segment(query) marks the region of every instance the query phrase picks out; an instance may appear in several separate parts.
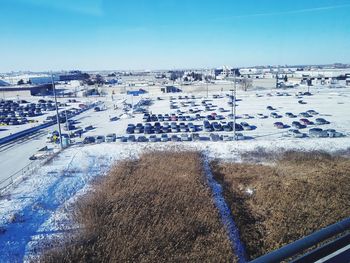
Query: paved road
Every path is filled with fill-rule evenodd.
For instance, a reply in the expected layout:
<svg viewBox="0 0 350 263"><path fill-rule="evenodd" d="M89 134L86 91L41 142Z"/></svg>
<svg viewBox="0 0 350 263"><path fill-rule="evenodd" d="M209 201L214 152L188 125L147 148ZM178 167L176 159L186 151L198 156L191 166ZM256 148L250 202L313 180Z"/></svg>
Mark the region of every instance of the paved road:
<svg viewBox="0 0 350 263"><path fill-rule="evenodd" d="M0 146L0 182L5 179L9 177L22 169L32 162L29 158L39 150L47 145L46 141L46 137L48 133L58 129L56 125L49 127L45 129L40 130L30 135L16 140ZM71 119L80 119L89 120L88 116L92 114L93 110L91 109L76 116ZM62 132L64 132L62 125Z"/></svg>

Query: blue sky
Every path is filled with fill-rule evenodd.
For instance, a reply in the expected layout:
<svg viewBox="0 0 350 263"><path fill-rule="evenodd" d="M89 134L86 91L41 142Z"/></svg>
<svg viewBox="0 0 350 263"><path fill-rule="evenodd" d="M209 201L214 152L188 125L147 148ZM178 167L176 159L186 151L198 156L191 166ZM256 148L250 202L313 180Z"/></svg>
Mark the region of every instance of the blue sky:
<svg viewBox="0 0 350 263"><path fill-rule="evenodd" d="M350 63L350 0L297 0L293 1L269 0L223 0L219 1L209 0L0 0L1 5L0 28L0 72L23 70L39 71L43 70L80 69L84 70L121 69L166 69L200 67L214 67L224 65L237 66L291 64L317 64L339 62Z"/></svg>

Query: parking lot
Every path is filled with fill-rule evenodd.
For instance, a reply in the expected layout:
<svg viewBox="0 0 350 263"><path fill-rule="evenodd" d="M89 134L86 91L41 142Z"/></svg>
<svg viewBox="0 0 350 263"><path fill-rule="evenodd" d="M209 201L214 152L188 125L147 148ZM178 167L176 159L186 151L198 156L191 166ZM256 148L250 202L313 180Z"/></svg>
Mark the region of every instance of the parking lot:
<svg viewBox="0 0 350 263"><path fill-rule="evenodd" d="M55 103L52 98L46 99L31 97L27 99L10 99L0 100L0 138L31 128L50 121L56 121L56 110ZM59 118L61 123L65 123L65 119L80 113L83 109L87 107L87 103L85 100L81 101L76 99L60 98L57 104L58 104Z"/></svg>
<svg viewBox="0 0 350 263"><path fill-rule="evenodd" d="M92 143L111 142L142 142L193 141L222 141L245 140L275 140L321 138L332 138L349 136L349 118L343 114L349 109L349 89L334 90L330 89L314 90L311 95L297 90L287 90L282 92L256 91L245 92L239 91L236 98L236 108L237 112L235 123L232 114L232 97L230 92L214 93L208 95L174 94L150 97L146 95L141 97L120 96L118 100L120 104L116 107L116 102L106 99L104 109L95 113L90 121L92 128L86 131L83 127L77 127L84 130L81 139L75 139L76 142Z"/></svg>

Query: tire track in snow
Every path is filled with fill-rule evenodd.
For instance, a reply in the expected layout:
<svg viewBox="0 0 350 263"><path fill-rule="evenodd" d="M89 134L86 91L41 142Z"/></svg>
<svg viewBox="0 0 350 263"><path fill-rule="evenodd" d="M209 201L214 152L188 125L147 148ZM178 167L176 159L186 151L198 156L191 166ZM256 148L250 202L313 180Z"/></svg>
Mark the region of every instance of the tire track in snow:
<svg viewBox="0 0 350 263"><path fill-rule="evenodd" d="M246 257L244 246L241 241L239 235L239 231L235 223L229 207L226 202L223 196L223 191L222 187L214 178L211 170L208 155L206 152L202 153L203 165L204 171L210 188L213 195L214 203L219 212L220 217L223 224L228 234L234 253L238 257L238 262L242 263L247 262Z"/></svg>

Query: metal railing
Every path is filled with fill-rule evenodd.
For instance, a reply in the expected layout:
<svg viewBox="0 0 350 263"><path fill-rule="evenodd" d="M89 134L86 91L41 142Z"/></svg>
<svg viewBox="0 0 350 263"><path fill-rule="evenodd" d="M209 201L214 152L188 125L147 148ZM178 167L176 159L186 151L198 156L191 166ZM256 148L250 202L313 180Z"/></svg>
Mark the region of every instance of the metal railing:
<svg viewBox="0 0 350 263"><path fill-rule="evenodd" d="M273 263L282 261L301 254L306 250L328 239L336 236L340 234L345 232L350 231L350 218L348 218L329 226L322 229L309 235L294 242L274 251L253 260L249 263ZM305 257L314 258L312 262L322 258L334 252L343 247L343 243L338 240L344 241L345 237L347 241L349 236L345 236L339 239L338 239L310 252L305 255L299 256L300 257L293 262L311 262Z"/></svg>
<svg viewBox="0 0 350 263"><path fill-rule="evenodd" d="M21 178L23 179L25 176L35 171L42 163L43 162L37 161L33 161L18 171L14 173L5 179L4 178L1 182L0 180L0 194L3 194L9 186L13 185L13 184Z"/></svg>

